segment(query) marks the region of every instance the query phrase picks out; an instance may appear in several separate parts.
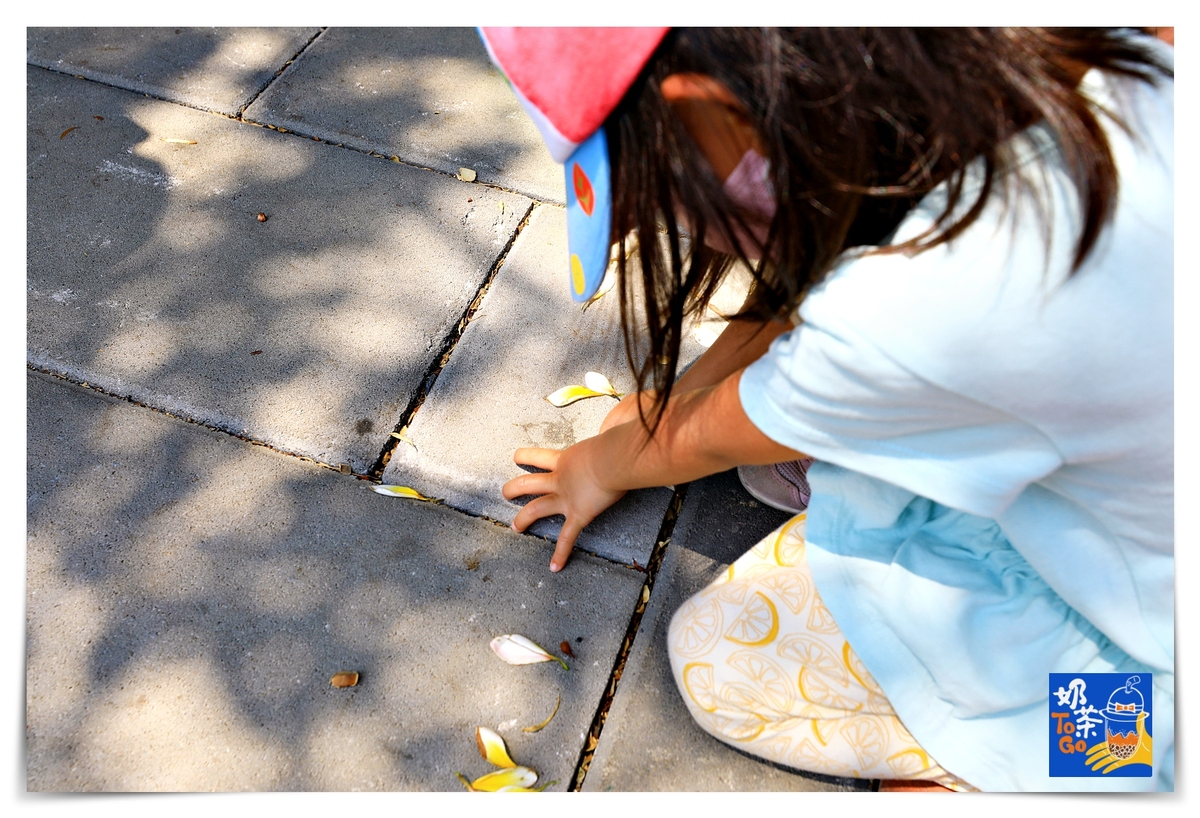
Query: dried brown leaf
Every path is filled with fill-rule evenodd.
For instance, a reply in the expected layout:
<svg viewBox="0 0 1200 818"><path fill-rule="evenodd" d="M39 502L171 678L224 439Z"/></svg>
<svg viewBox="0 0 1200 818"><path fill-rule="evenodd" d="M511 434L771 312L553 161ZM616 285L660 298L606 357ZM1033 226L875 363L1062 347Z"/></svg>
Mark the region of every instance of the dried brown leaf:
<svg viewBox="0 0 1200 818"><path fill-rule="evenodd" d="M551 714L541 723L523 728L523 732L530 733L534 733L538 732L547 726L556 714L561 704L561 695L559 695L557 699L556 704Z"/></svg>
<svg viewBox="0 0 1200 818"><path fill-rule="evenodd" d="M72 126L63 131L60 135L59 139L61 140L79 127L77 126Z"/></svg>
<svg viewBox="0 0 1200 818"><path fill-rule="evenodd" d="M356 686L359 680L359 673L352 671L345 671L334 674L329 681L332 687L339 688L343 688Z"/></svg>

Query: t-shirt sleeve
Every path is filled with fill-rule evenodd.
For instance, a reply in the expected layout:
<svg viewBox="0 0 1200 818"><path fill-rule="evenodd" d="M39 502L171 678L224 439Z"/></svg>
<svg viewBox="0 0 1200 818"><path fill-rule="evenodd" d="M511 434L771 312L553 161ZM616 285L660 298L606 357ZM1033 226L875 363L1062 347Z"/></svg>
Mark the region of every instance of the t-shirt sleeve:
<svg viewBox="0 0 1200 818"><path fill-rule="evenodd" d="M1028 485L1058 468L1063 460L1047 437L1025 421L924 380L888 356L852 326L802 323L798 328L774 341L767 354L746 369L738 386L742 407L752 422L772 440L817 458L888 482L945 505L982 516L995 517Z"/></svg>

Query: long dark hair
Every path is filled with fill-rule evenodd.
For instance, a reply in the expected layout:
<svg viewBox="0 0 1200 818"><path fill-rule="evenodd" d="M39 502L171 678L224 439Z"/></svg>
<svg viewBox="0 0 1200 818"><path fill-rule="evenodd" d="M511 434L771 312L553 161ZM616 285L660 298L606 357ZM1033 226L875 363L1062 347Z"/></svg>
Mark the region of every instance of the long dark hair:
<svg viewBox="0 0 1200 818"><path fill-rule="evenodd" d="M1170 72L1134 32L1096 29L673 29L606 124L613 170L613 239L618 245L619 294L627 359L641 389L655 388L658 402L644 423L653 432L675 379L685 318L702 311L736 259L748 264L754 279L751 304L738 318L786 317L848 247L879 245L919 198L944 181L948 183L948 204L933 230L902 248L919 251L953 239L976 219L1012 161L1008 139L1033 122L1044 121L1055 135L1079 197L1083 217L1072 272L1082 263L1111 215L1118 182L1113 158L1093 107L1075 86L1091 66L1148 81ZM660 92L661 80L680 71L704 74L720 80L735 96L758 133L770 164L777 207L760 260L752 263L736 238L749 219L731 202L711 168ZM974 202L964 201L965 166L981 159L984 179ZM717 253L704 244L712 230L738 251L736 257ZM691 241L688 247L678 217L685 217Z"/></svg>

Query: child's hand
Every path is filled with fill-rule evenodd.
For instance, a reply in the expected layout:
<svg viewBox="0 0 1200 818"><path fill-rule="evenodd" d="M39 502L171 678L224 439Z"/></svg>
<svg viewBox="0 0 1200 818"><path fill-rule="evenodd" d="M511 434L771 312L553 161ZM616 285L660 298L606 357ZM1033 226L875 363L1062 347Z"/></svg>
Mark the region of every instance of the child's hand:
<svg viewBox="0 0 1200 818"><path fill-rule="evenodd" d="M501 488L506 500L527 495L540 495L523 507L512 523L513 530L522 532L538 519L558 514L565 516L550 566L552 572L558 572L565 566L579 534L585 526L624 495L625 491L610 490L601 486L591 466L591 459L599 455L601 438L590 438L561 451L541 448L520 448L514 454L514 463L550 470L543 473L524 474L509 481Z"/></svg>

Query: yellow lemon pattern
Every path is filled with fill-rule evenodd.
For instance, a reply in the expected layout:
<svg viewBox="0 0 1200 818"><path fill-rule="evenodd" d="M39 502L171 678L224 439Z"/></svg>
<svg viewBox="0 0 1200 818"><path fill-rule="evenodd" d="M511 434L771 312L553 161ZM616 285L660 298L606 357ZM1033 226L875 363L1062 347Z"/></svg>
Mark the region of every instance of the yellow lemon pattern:
<svg viewBox="0 0 1200 818"><path fill-rule="evenodd" d="M799 614L808 605L811 594L811 584L801 571L782 569L777 568L762 576L759 582L761 586L770 590L778 597L793 614Z"/></svg>
<svg viewBox="0 0 1200 818"><path fill-rule="evenodd" d="M723 610L717 599L699 600L693 597L676 613L673 625L679 625L675 629L672 641L672 651L685 658L697 658L709 652L713 643L719 639L723 623Z"/></svg>
<svg viewBox="0 0 1200 818"><path fill-rule="evenodd" d="M689 697L698 707L707 712L716 712L717 704L714 687L714 677L712 664L694 662L685 666L682 673L685 689Z"/></svg>
<svg viewBox="0 0 1200 818"><path fill-rule="evenodd" d="M807 514L802 512L782 527L779 531L774 540L773 552L776 565L780 567L789 567L797 565L803 560L805 547L804 530Z"/></svg>
<svg viewBox="0 0 1200 818"><path fill-rule="evenodd" d="M821 600L805 558L805 514L799 514L740 558L718 579L683 605L670 623L668 641L672 670L689 711L701 728L717 738L761 758L790 767L829 775L934 781L952 789L971 790L971 786L940 766L916 741L895 714L885 694L840 631L830 611Z"/></svg>
<svg viewBox="0 0 1200 818"><path fill-rule="evenodd" d="M775 639L779 629L779 620L776 606L766 595L756 590L743 607L725 634L725 638L742 645L757 647L768 645Z"/></svg>
<svg viewBox="0 0 1200 818"><path fill-rule="evenodd" d="M831 650L821 641L813 637L797 633L788 636L779 642L776 652L779 656L789 658L804 667L813 667L823 675L833 679L843 686L849 685L849 675L840 657Z"/></svg>

